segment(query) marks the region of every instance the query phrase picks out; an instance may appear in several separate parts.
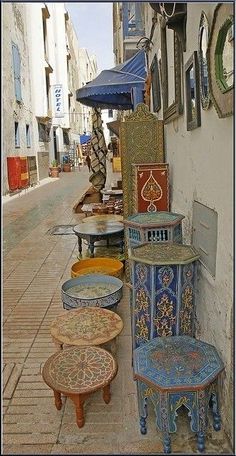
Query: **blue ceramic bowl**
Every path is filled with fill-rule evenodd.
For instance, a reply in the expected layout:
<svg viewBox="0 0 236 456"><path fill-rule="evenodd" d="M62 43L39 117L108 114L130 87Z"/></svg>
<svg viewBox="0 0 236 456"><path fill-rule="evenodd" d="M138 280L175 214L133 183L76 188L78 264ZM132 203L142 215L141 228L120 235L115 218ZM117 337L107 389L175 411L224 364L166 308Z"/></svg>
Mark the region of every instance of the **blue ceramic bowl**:
<svg viewBox="0 0 236 456"><path fill-rule="evenodd" d="M61 295L64 308L68 310L80 307L98 307L111 308L117 305L122 297L123 293L123 282L119 279L112 276L100 274L89 274L70 279L63 283L61 290Z"/></svg>

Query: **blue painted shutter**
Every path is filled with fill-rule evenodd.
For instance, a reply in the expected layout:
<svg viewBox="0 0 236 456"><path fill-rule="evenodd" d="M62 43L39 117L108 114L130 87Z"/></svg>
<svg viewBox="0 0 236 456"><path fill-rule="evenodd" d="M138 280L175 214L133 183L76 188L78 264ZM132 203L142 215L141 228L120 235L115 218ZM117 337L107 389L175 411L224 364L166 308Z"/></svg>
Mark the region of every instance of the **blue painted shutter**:
<svg viewBox="0 0 236 456"><path fill-rule="evenodd" d="M20 59L20 55L18 47L16 44L12 43L12 52L13 60L14 78L15 92L16 100L18 101L22 101L21 89L21 85L20 66L21 62Z"/></svg>

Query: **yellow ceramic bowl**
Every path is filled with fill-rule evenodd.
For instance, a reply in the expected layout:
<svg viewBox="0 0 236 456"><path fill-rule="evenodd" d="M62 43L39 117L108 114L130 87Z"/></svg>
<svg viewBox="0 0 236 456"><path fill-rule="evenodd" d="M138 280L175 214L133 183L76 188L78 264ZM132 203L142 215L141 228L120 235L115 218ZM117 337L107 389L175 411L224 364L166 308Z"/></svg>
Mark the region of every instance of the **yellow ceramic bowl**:
<svg viewBox="0 0 236 456"><path fill-rule="evenodd" d="M81 275L90 274L104 274L114 276L119 278L123 271L123 267L124 267L122 262L118 260L104 257L96 257L98 258L83 259L73 264L71 268L71 277L73 278L77 277Z"/></svg>

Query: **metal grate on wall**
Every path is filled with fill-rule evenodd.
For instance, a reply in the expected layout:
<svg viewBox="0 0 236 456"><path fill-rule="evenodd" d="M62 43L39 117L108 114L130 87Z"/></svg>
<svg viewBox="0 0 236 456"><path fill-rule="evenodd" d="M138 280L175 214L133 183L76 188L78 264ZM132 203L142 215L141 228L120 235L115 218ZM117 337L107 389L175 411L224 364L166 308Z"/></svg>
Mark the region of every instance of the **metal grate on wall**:
<svg viewBox="0 0 236 456"><path fill-rule="evenodd" d="M193 204L193 228L192 243L195 248L199 251L200 255L200 262L203 264L213 277L215 277L216 271L216 263L217 241L217 236L218 216L217 212L201 203L194 201Z"/></svg>

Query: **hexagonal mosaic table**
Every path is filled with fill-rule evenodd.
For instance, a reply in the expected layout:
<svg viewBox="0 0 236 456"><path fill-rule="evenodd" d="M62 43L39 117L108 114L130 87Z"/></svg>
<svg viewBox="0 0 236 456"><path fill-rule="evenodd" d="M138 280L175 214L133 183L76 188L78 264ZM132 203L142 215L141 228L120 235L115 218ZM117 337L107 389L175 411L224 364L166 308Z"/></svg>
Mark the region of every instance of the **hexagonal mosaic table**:
<svg viewBox="0 0 236 456"><path fill-rule="evenodd" d="M153 212L139 213L130 216L124 221L127 244L128 248L137 246L147 242L156 243L154 242L159 242L163 243L168 242L182 243L182 220L184 216L180 214L164 211L160 211L158 212Z"/></svg>
<svg viewBox="0 0 236 456"><path fill-rule="evenodd" d="M134 350L133 362L134 366L134 376L137 382L140 422L140 430L142 434L146 434L147 403L152 402L155 412L157 426L163 435L163 443L164 453L171 453L171 440L169 434L178 431L175 421L179 407L185 406L190 417L190 429L197 434L197 447L201 453L205 448L205 437L208 421L208 408L211 412L213 417L213 426L216 431L220 429L221 423L218 396L218 377L225 367L214 346L187 336L159 337Z"/></svg>

